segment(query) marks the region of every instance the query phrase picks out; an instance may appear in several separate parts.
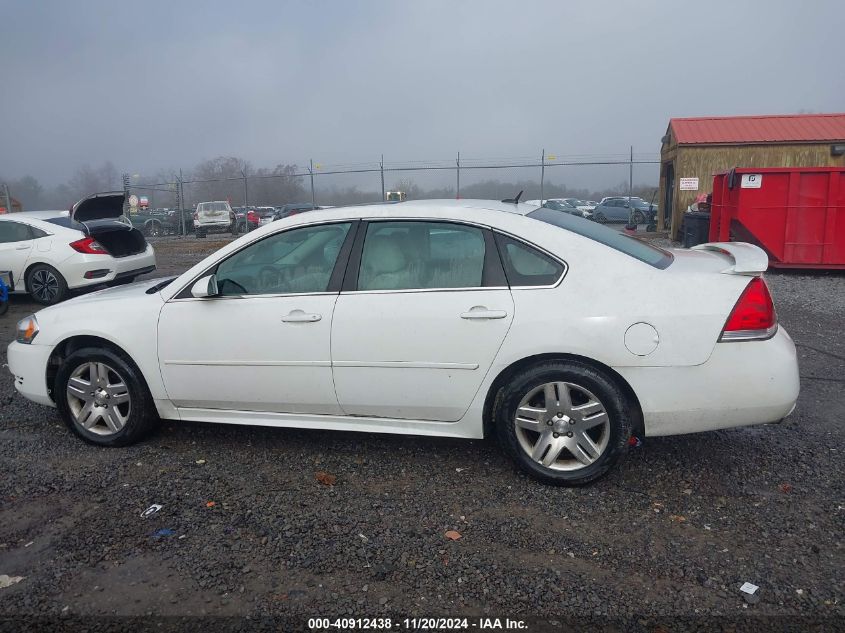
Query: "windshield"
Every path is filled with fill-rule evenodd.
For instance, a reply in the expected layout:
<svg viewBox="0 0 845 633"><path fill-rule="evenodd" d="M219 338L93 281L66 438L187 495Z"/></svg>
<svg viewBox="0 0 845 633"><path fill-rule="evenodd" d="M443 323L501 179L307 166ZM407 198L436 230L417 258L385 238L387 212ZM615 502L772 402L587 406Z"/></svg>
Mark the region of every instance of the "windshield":
<svg viewBox="0 0 845 633"><path fill-rule="evenodd" d="M630 236L626 235L606 226L578 216L558 212L549 209L541 208L527 214L526 216L558 227L572 232L600 243L657 268L667 268L672 261L673 257L669 252Z"/></svg>

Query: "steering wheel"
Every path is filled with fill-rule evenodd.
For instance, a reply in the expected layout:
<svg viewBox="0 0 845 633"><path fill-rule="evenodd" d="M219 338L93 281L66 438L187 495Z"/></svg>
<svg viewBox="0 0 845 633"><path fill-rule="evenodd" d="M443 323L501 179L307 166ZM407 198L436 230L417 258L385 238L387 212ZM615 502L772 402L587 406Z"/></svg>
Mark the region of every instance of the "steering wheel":
<svg viewBox="0 0 845 633"><path fill-rule="evenodd" d="M281 285L282 279L281 272L276 267L269 265L265 265L259 270L258 277L258 281L259 287L266 291L266 290L277 289Z"/></svg>

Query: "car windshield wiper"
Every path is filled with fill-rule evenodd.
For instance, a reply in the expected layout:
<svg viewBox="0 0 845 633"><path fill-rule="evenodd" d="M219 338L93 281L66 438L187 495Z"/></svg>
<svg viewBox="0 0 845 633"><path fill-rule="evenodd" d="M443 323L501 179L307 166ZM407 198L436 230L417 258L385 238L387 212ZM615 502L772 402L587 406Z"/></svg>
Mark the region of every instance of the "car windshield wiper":
<svg viewBox="0 0 845 633"><path fill-rule="evenodd" d="M156 284L147 289L146 294L152 294L159 291L171 283L177 276L172 277L168 278L162 280Z"/></svg>

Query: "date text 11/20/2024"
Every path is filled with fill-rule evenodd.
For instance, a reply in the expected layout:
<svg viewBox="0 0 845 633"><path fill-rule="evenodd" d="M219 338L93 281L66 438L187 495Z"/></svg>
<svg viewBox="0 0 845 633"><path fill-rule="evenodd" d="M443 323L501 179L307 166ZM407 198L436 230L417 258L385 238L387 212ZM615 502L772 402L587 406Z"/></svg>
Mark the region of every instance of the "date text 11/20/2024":
<svg viewBox="0 0 845 633"><path fill-rule="evenodd" d="M389 630L393 629L404 630L438 631L449 630L527 630L527 624L524 620L505 618L493 618L485 617L476 619L462 618L406 618L397 620L376 617L378 618L308 618L308 628L315 631L332 630L338 631L369 630Z"/></svg>

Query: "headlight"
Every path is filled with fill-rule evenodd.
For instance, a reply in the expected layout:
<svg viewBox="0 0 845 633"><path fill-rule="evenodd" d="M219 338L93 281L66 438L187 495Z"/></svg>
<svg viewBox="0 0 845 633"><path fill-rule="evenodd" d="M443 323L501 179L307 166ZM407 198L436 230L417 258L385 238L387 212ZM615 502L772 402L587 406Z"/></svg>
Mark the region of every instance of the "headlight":
<svg viewBox="0 0 845 633"><path fill-rule="evenodd" d="M16 335L16 341L25 344L31 344L33 340L37 335L39 331L38 324L35 315L31 315L17 322Z"/></svg>

